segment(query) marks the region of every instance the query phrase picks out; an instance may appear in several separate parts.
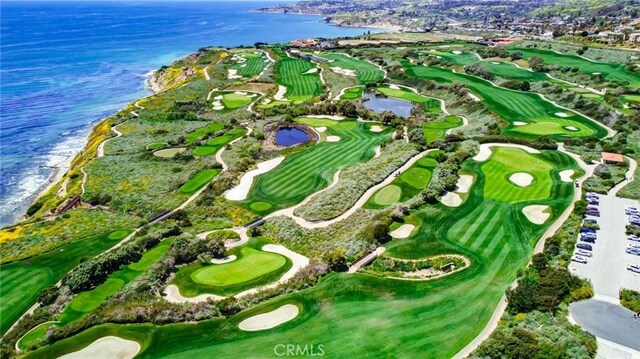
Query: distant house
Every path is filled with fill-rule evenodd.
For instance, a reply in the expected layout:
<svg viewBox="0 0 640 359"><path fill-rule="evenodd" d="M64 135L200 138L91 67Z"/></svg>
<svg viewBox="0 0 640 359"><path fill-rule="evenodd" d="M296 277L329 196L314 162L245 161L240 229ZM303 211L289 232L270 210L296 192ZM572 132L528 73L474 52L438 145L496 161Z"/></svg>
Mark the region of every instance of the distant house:
<svg viewBox="0 0 640 359"><path fill-rule="evenodd" d="M624 163L624 159L623 155L614 153L602 152L601 154L602 162L608 164L620 164Z"/></svg>
<svg viewBox="0 0 640 359"><path fill-rule="evenodd" d="M306 39L304 40L294 40L290 42L290 46L292 47L303 48L312 48L317 46L319 42L314 39Z"/></svg>

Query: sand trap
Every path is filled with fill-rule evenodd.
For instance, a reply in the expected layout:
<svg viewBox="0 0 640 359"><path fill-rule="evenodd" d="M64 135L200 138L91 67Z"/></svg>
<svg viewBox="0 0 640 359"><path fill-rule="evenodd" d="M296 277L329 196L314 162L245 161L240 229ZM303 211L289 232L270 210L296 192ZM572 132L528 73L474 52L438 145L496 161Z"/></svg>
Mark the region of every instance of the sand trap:
<svg viewBox="0 0 640 359"><path fill-rule="evenodd" d="M314 128L317 129L315 130L321 133L325 132L327 129L327 127L323 126L319 127Z"/></svg>
<svg viewBox="0 0 640 359"><path fill-rule="evenodd" d="M307 115L303 117L309 118L313 118L328 119L339 121L340 120L342 120L346 118L344 116L334 115Z"/></svg>
<svg viewBox="0 0 640 359"><path fill-rule="evenodd" d="M248 95L248 97L253 98L258 96L258 95L254 93L255 94Z"/></svg>
<svg viewBox="0 0 640 359"><path fill-rule="evenodd" d="M526 122L519 121L515 121L514 120L513 125L518 126L523 126L529 124Z"/></svg>
<svg viewBox="0 0 640 359"><path fill-rule="evenodd" d="M550 206L544 205L530 205L522 209L523 214L526 216L529 221L535 224L542 224L550 217L550 213L545 213L544 211L548 210Z"/></svg>
<svg viewBox="0 0 640 359"><path fill-rule="evenodd" d="M234 94L238 95L242 95L246 96L248 94L247 92L239 91L235 91Z"/></svg>
<svg viewBox="0 0 640 359"><path fill-rule="evenodd" d="M380 156L381 154L381 146L377 146L374 150L374 157L372 158L376 158Z"/></svg>
<svg viewBox="0 0 640 359"><path fill-rule="evenodd" d="M269 98L263 100L264 105L265 104L267 104L271 103L271 99L267 99Z"/></svg>
<svg viewBox="0 0 640 359"><path fill-rule="evenodd" d="M457 188L456 192L461 193L467 193L470 189L474 181L474 177L471 175L460 175L460 176L457 183Z"/></svg>
<svg viewBox="0 0 640 359"><path fill-rule="evenodd" d="M451 207L457 207L461 205L462 203L462 198L457 193L453 192L449 192L442 196L442 197L440 201L445 205Z"/></svg>
<svg viewBox="0 0 640 359"><path fill-rule="evenodd" d="M243 320L239 325L239 329L246 331L258 331L270 329L292 320L298 316L299 310L297 306L290 304L286 304L273 311L257 315Z"/></svg>
<svg viewBox="0 0 640 359"><path fill-rule="evenodd" d="M533 181L534 177L530 174L525 172L518 172L520 173L515 173L510 176L509 179L510 181L518 186L522 187L526 187L530 185Z"/></svg>
<svg viewBox="0 0 640 359"><path fill-rule="evenodd" d="M488 160L492 154L491 147L495 146L500 147L507 147L518 148L532 154L539 154L541 151L526 146L514 144L506 144L502 143L498 144L494 143L488 144L481 144L479 149L479 153L473 157L473 160L480 162Z"/></svg>
<svg viewBox="0 0 640 359"><path fill-rule="evenodd" d="M390 85L389 84L389 88L395 90L400 90L400 87L394 84Z"/></svg>
<svg viewBox="0 0 640 359"><path fill-rule="evenodd" d="M212 294L202 294L195 297L185 297L180 293L179 289L176 285L172 284L167 286L163 292L165 300L172 303L196 303L205 302L209 299L216 300L220 300L225 299L225 297Z"/></svg>
<svg viewBox="0 0 640 359"><path fill-rule="evenodd" d="M602 73L598 72L594 72L591 74L595 75L599 75Z"/></svg>
<svg viewBox="0 0 640 359"><path fill-rule="evenodd" d="M239 79L243 77L238 75L237 74L237 70L235 69L229 69L228 72L228 79Z"/></svg>
<svg viewBox="0 0 640 359"><path fill-rule="evenodd" d="M274 95L274 99L278 100L279 101L289 101L284 96L287 90L286 86L278 85L278 90L276 94Z"/></svg>
<svg viewBox="0 0 640 359"><path fill-rule="evenodd" d="M103 358L108 359L116 358L119 359L127 359L132 358L137 355L141 348L140 344L134 341L121 338L114 336L106 336L95 341L83 349L61 356L58 358L71 359L82 359L86 358L99 359Z"/></svg>
<svg viewBox="0 0 640 359"><path fill-rule="evenodd" d="M240 184L226 192L225 199L237 201L246 199L253 182L254 177L265 173L276 167L278 165L286 158L282 156L257 164L257 169L249 171L242 176L240 180Z"/></svg>
<svg viewBox="0 0 640 359"><path fill-rule="evenodd" d="M560 172L559 173L560 177L563 182L571 182L573 181L571 177L573 176L574 172L574 170L564 170Z"/></svg>
<svg viewBox="0 0 640 359"><path fill-rule="evenodd" d="M289 258L291 260L292 264L291 268L275 282L270 285L265 286L260 288L266 289L274 288L280 284L285 282L292 278L297 273L303 268L310 264L310 259L285 247L281 245L271 244L267 244L261 248L263 251L268 252L279 254Z"/></svg>
<svg viewBox="0 0 640 359"><path fill-rule="evenodd" d="M480 102L481 100L480 98L475 95L471 93L468 93L468 96L475 102Z"/></svg>
<svg viewBox="0 0 640 359"><path fill-rule="evenodd" d="M213 99L218 101L223 99L223 95L217 95L219 96L215 96Z"/></svg>
<svg viewBox="0 0 640 359"><path fill-rule="evenodd" d="M237 259L237 256L235 255L231 255L226 257L218 259L216 258L211 259L211 263L216 264L222 264L231 262Z"/></svg>
<svg viewBox="0 0 640 359"><path fill-rule="evenodd" d="M381 126L377 125L373 125L372 127L371 125L370 131L373 132L382 132L384 130Z"/></svg>
<svg viewBox="0 0 640 359"><path fill-rule="evenodd" d="M304 74L311 74L316 73L318 72L318 68L312 68L303 73Z"/></svg>
<svg viewBox="0 0 640 359"><path fill-rule="evenodd" d="M410 224L403 224L398 228L390 233L390 236L394 238L405 238L409 237L415 226Z"/></svg>
<svg viewBox="0 0 640 359"><path fill-rule="evenodd" d="M347 69L344 69L340 67L330 67L331 70L339 74L340 74L351 77L355 77L356 75L355 71Z"/></svg>
<svg viewBox="0 0 640 359"><path fill-rule="evenodd" d="M457 55L462 54L462 51L457 50L453 50L455 51L452 51L452 53Z"/></svg>
<svg viewBox="0 0 640 359"><path fill-rule="evenodd" d="M566 130L573 131L579 131L579 129L573 126L566 126L564 127Z"/></svg>
<svg viewBox="0 0 640 359"><path fill-rule="evenodd" d="M338 136L327 136L326 141L329 142L338 142L342 139Z"/></svg>
<svg viewBox="0 0 640 359"><path fill-rule="evenodd" d="M438 50L434 49L430 49L429 52L435 52Z"/></svg>
<svg viewBox="0 0 640 359"><path fill-rule="evenodd" d="M493 64L498 65L501 63L499 62L490 62Z"/></svg>
<svg viewBox="0 0 640 359"><path fill-rule="evenodd" d="M569 115L567 113L563 112L556 112L555 114L556 116L564 118L569 117Z"/></svg>

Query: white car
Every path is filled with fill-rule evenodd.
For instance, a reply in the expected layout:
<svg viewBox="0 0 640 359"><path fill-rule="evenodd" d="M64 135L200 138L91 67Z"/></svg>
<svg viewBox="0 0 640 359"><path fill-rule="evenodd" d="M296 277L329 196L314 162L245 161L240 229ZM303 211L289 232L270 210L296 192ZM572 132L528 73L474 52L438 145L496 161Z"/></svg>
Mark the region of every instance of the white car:
<svg viewBox="0 0 640 359"><path fill-rule="evenodd" d="M575 254L578 256L588 257L592 257L592 253L588 251L582 250L577 250Z"/></svg>
<svg viewBox="0 0 640 359"><path fill-rule="evenodd" d="M629 247L626 249L626 253L640 256L640 248Z"/></svg>
<svg viewBox="0 0 640 359"><path fill-rule="evenodd" d="M631 234L627 236L627 239L631 241L636 241L640 242L640 237L639 237L635 235Z"/></svg>
<svg viewBox="0 0 640 359"><path fill-rule="evenodd" d="M574 262L585 264L587 263L587 262L586 258L577 255L570 259Z"/></svg>
<svg viewBox="0 0 640 359"><path fill-rule="evenodd" d="M640 273L640 265L636 265L630 264L627 266L627 270L637 273Z"/></svg>

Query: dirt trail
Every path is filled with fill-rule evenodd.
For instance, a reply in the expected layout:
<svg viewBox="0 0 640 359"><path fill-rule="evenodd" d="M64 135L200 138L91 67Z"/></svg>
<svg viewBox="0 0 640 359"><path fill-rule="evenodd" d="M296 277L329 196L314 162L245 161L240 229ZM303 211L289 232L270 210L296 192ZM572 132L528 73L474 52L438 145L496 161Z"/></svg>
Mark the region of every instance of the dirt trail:
<svg viewBox="0 0 640 359"><path fill-rule="evenodd" d="M629 161L629 169L626 173L625 176L625 180L619 183L611 189L608 193L609 196L616 196L619 191L628 184L634 180L634 176L637 166L637 162L633 158L626 156L625 156Z"/></svg>

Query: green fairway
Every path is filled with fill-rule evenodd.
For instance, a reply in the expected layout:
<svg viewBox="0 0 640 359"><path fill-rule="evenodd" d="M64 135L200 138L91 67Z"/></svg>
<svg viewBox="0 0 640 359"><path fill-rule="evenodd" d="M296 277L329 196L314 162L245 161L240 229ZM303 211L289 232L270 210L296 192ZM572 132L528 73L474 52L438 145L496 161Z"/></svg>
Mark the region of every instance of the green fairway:
<svg viewBox="0 0 640 359"><path fill-rule="evenodd" d="M526 69L518 67L511 63L507 62L503 62L495 63L488 61L483 61L482 64L494 74L497 76L505 78L510 79L533 82L544 81L552 81L546 74L538 72L530 71Z"/></svg>
<svg viewBox="0 0 640 359"><path fill-rule="evenodd" d="M535 138L541 135L547 135L556 139L562 139L568 136L581 137L592 137L603 138L608 133L602 126L576 113L566 110L546 101L536 94L515 91L493 85L488 81L472 76L453 72L449 70L432 67L420 66L414 66L405 61L404 64L408 75L447 83L458 82L468 86L471 91L485 102L488 107L509 123L501 130L506 134L531 138ZM528 122L529 124L522 126L515 126L516 122ZM564 127L573 127L578 130L569 130Z"/></svg>
<svg viewBox="0 0 640 359"><path fill-rule="evenodd" d="M330 67L337 67L354 71L360 84L365 84L371 82L381 81L384 77L383 72L375 65L369 62L351 57L344 54L334 53L323 53L317 56L330 60L327 64Z"/></svg>
<svg viewBox="0 0 640 359"><path fill-rule="evenodd" d="M198 140L215 133L223 129L225 124L221 122L214 122L208 124L205 126L196 130L185 135L185 141L189 144L195 144Z"/></svg>
<svg viewBox="0 0 640 359"><path fill-rule="evenodd" d="M287 157L282 163L272 170L256 178L246 201L241 202L249 209L261 215L271 212L277 209L291 206L302 201L305 197L326 187L333 179L333 174L338 170L371 159L374 155L374 147L391 138L392 129L387 128L382 132L373 132L369 130L372 124L348 120L336 121L328 119L308 118L300 118L295 121L314 127L327 126L326 136L338 136L341 140L337 142L322 142L306 148ZM256 201L261 204L255 206Z"/></svg>
<svg viewBox="0 0 640 359"><path fill-rule="evenodd" d="M295 102L300 102L308 100L321 95L323 91L323 85L317 72L311 73L307 71L316 68L316 65L306 60L288 57L281 49L275 49L274 51L280 58L275 67L276 79L277 84L281 85L287 88L285 95L286 98Z"/></svg>
<svg viewBox="0 0 640 359"><path fill-rule="evenodd" d="M580 73L589 74L601 74L605 79L622 85L636 88L640 87L640 74L636 73L632 73L625 70L622 64L605 63L590 61L577 55L561 54L552 51L530 48L511 47L509 50L522 52L524 58L529 59L535 56L541 57L547 65L564 66L577 67Z"/></svg>
<svg viewBox="0 0 640 359"><path fill-rule="evenodd" d="M210 93L211 106L213 110L219 113L226 113L248 105L257 100L260 96L260 94L251 92L239 91L219 91Z"/></svg>
<svg viewBox="0 0 640 359"><path fill-rule="evenodd" d="M461 126L463 122L461 118L457 116L446 116L443 120L425 123L423 126L423 131L426 142L443 141L445 138L445 134L447 130Z"/></svg>
<svg viewBox="0 0 640 359"><path fill-rule="evenodd" d="M112 231L82 239L78 241L60 248L26 260L0 265L0 274L2 281L0 288L0 308L2 315L0 319L1 331L3 335L14 321L35 302L38 294L41 290L55 283L70 270L77 265L82 257L94 256L106 250L121 240L121 233L113 238L108 238ZM126 234L131 232L127 229Z"/></svg>
<svg viewBox="0 0 640 359"><path fill-rule="evenodd" d="M221 172L221 169L205 169L207 170L202 170L197 173L183 185L177 190L181 193L187 194L191 194L195 192L207 184L216 176Z"/></svg>
<svg viewBox="0 0 640 359"><path fill-rule="evenodd" d="M463 52L455 55L452 51L445 51L444 49L431 49L426 51L421 51L422 54L434 56L451 63L459 65L464 66L470 65L481 60L474 54L470 52ZM458 50L453 50L454 51Z"/></svg>
<svg viewBox="0 0 640 359"><path fill-rule="evenodd" d="M388 86L379 86L374 89L379 92L387 96L412 102L417 103L421 103L425 105L429 112L436 113L441 113L441 105L440 101L433 98L431 98L417 94L409 89L404 87L392 88Z"/></svg>
<svg viewBox="0 0 640 359"><path fill-rule="evenodd" d="M227 144L232 141L243 136L247 131L244 129L232 129L222 135L209 140L204 144L195 148L192 152L192 156L208 156L213 155L219 150Z"/></svg>
<svg viewBox="0 0 640 359"><path fill-rule="evenodd" d="M408 169L398 176L388 185L375 192L367 202L364 207L374 209L379 208L383 208L389 205L406 201L417 195L426 188L430 181L433 170L437 164L435 158L441 151L434 151L429 153L424 157L419 160Z"/></svg>
<svg viewBox="0 0 640 359"><path fill-rule="evenodd" d="M256 51L239 51L234 54L235 58L234 60L233 56L231 61L234 63L229 67L236 70L238 75L246 78L250 78L255 76L259 74L269 63L264 53Z"/></svg>
<svg viewBox="0 0 640 359"><path fill-rule="evenodd" d="M363 92L364 91L363 87L357 86L359 87L353 87L345 89L341 97L340 96L340 100L353 100L362 98Z"/></svg>
<svg viewBox="0 0 640 359"><path fill-rule="evenodd" d="M245 290L258 287L275 281L293 265L289 259L279 254L263 251L259 248L270 242L261 237L252 238L247 245L230 250L226 255L236 255L236 259L228 263L218 264L196 262L180 268L171 282L179 287L181 294L189 297L204 294L233 295Z"/></svg>
<svg viewBox="0 0 640 359"><path fill-rule="evenodd" d="M422 258L442 253L466 255L471 261L471 266L463 271L431 281L406 281L381 278L360 274L333 273L322 279L316 286L279 297L240 313L227 320L217 319L202 322L156 326L147 324L131 325L102 325L54 344L26 357L54 357L80 348L104 335L114 335L137 340L143 347L140 358L166 357L171 358L196 357L200 358L233 357L250 353L255 357L272 357L275 343L287 343L293 338L300 343L323 344L325 352L334 357L365 357L373 352L382 357L402 357L407 353L420 353L424 357L449 358L465 346L483 329L507 288L514 280L519 270L526 265L537 240L550 224L532 225L519 211L527 202L512 203L486 199L484 193L486 180L483 167L490 161L481 163L467 159L462 170L476 174L477 179L466 202L456 209L434 204L422 207L411 215L419 217L422 223L411 238L394 240L387 244L389 256L400 258ZM565 168L579 169L570 157L554 151L546 151L539 155L531 155L553 164L553 168L548 173L553 184L548 197L534 203L550 205L554 220L568 204L573 193L573 183L562 183L555 173ZM267 331L253 333L239 331L237 324L250 316L268 311L292 302L301 308L301 314L290 322ZM509 172L523 172L530 169L513 161L508 164L517 166L504 169Z"/></svg>

